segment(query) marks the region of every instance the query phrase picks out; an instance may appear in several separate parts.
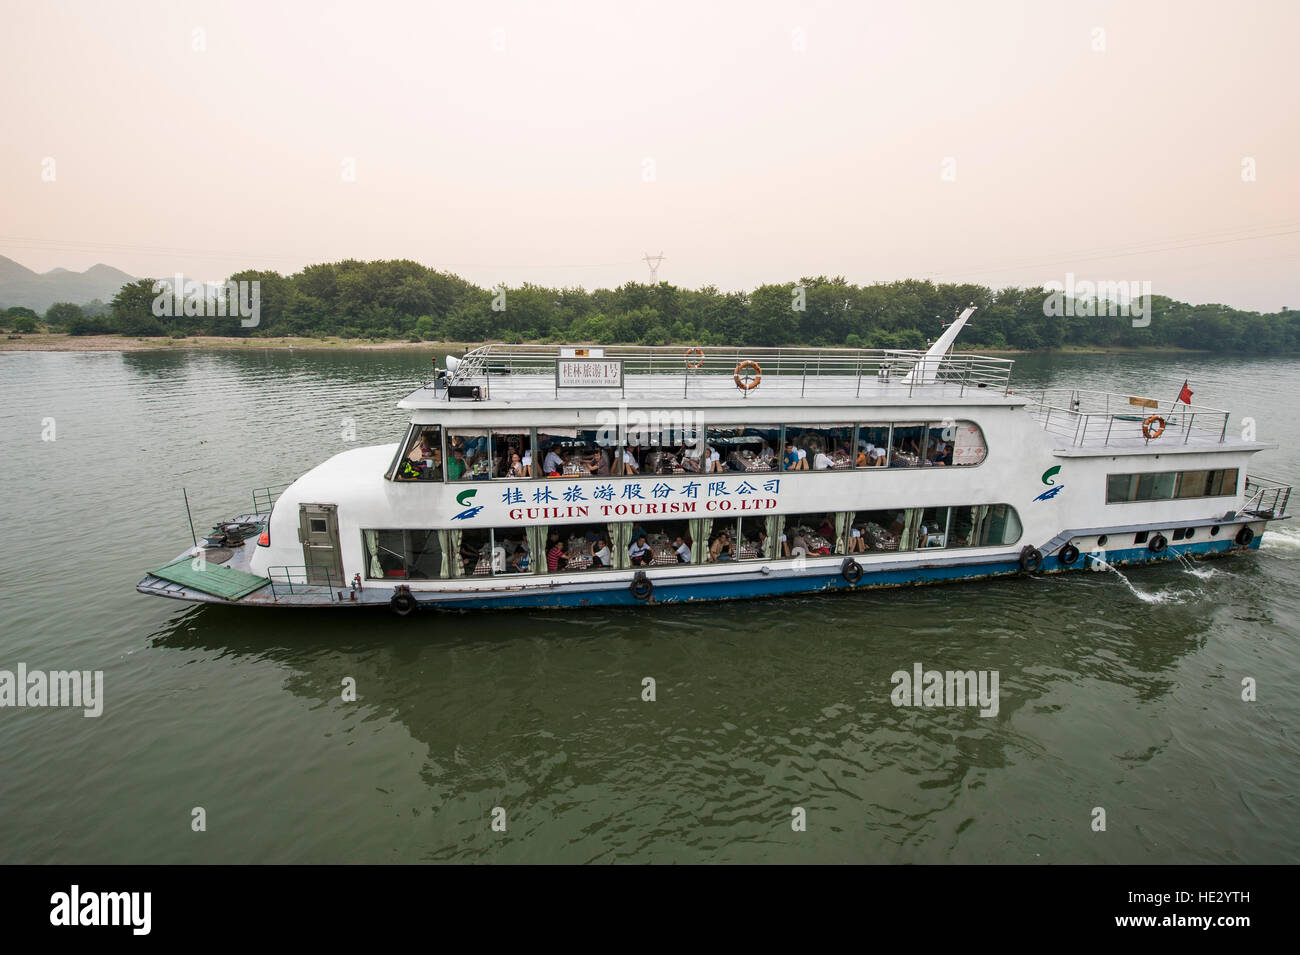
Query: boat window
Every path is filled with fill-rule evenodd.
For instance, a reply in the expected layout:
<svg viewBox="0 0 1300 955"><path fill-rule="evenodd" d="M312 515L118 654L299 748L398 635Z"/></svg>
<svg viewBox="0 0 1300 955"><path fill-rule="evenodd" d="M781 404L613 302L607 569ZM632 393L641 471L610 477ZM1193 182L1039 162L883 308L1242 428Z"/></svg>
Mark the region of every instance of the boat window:
<svg viewBox="0 0 1300 955"><path fill-rule="evenodd" d="M981 464L987 455L987 446L981 427L970 421L957 421L951 430L951 440L945 438L950 447L946 464L958 466L973 466Z"/></svg>
<svg viewBox="0 0 1300 955"><path fill-rule="evenodd" d="M706 470L711 471L763 472L776 470L780 443L780 426L737 426L709 427L707 431Z"/></svg>
<svg viewBox="0 0 1300 955"><path fill-rule="evenodd" d="M634 421L628 426L623 437L623 450L620 456L624 474L669 474L698 473L701 469L701 456L700 433L693 421L687 420L687 415L679 411L657 411L652 413L636 412Z"/></svg>
<svg viewBox="0 0 1300 955"><path fill-rule="evenodd" d="M1106 502L1110 504L1142 501L1195 498L1236 495L1238 482L1238 469L1220 469L1177 472L1154 472L1131 474L1111 474L1107 476Z"/></svg>
<svg viewBox="0 0 1300 955"><path fill-rule="evenodd" d="M860 512L849 515L849 526L848 545L850 553L859 553L889 551L896 551L900 549L907 522L908 512L901 509Z"/></svg>
<svg viewBox="0 0 1300 955"><path fill-rule="evenodd" d="M539 475L547 478L607 477L612 474L635 473L623 463L622 449L615 438L607 434L604 429L549 429L538 431L535 455L541 455Z"/></svg>
<svg viewBox="0 0 1300 955"><path fill-rule="evenodd" d="M627 566L638 567L657 565L673 565L692 562L693 537L689 521L679 520L675 521L637 521L623 527L627 528Z"/></svg>
<svg viewBox="0 0 1300 955"><path fill-rule="evenodd" d="M920 518L913 523L914 539L907 549L944 548L947 544L948 527L951 507L917 509Z"/></svg>
<svg viewBox="0 0 1300 955"><path fill-rule="evenodd" d="M843 552L844 526L849 515L823 512L785 515L778 539L781 557L790 558L824 556Z"/></svg>
<svg viewBox="0 0 1300 955"><path fill-rule="evenodd" d="M449 568L445 559L442 537L449 532L430 529L411 530L397 529L362 530L362 539L367 579L437 579L449 576Z"/></svg>
<svg viewBox="0 0 1300 955"><path fill-rule="evenodd" d="M854 457L851 453L854 429L852 425L842 424L825 424L803 425L786 425L785 432L786 446L783 461L785 470L815 470L848 469L854 466Z"/></svg>
<svg viewBox="0 0 1300 955"><path fill-rule="evenodd" d="M889 424L865 424L858 427L855 463L857 467L884 467L887 462L891 428Z"/></svg>
<svg viewBox="0 0 1300 955"><path fill-rule="evenodd" d="M394 473L394 479L399 480L443 481L441 427L436 425L424 425L413 428Z"/></svg>
<svg viewBox="0 0 1300 955"><path fill-rule="evenodd" d="M776 556L773 542L780 536L777 532L778 514L764 517L745 517L740 519L736 534L738 545L736 559L743 560L770 560Z"/></svg>
<svg viewBox="0 0 1300 955"><path fill-rule="evenodd" d="M1022 536L1022 525L1015 508L1007 504L995 504L993 505L982 505L972 509L973 515L979 518L973 526L973 539L978 542L977 546L1002 546L1016 543Z"/></svg>
<svg viewBox="0 0 1300 955"><path fill-rule="evenodd" d="M626 565L620 558L617 550L618 540L622 535L620 528L628 525L587 524L583 525L562 525L545 528L545 541L541 572L552 573L602 570Z"/></svg>
<svg viewBox="0 0 1300 955"><path fill-rule="evenodd" d="M447 429L447 452L446 472L448 481L484 480L489 477L492 469L490 447L487 430L482 429Z"/></svg>
<svg viewBox="0 0 1300 955"><path fill-rule="evenodd" d="M492 429L491 434L491 444L493 468L492 473L493 477L521 480L532 476L531 432L527 430L518 430L510 431Z"/></svg>
<svg viewBox="0 0 1300 955"><path fill-rule="evenodd" d="M926 440L926 427L922 424L904 424L895 424L892 430L889 467L918 467L922 461Z"/></svg>

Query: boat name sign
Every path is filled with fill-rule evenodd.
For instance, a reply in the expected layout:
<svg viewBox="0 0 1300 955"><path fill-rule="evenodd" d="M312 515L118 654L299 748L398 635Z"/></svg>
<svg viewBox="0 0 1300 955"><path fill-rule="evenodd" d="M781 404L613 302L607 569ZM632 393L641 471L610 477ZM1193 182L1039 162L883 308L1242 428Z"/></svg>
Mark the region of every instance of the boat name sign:
<svg viewBox="0 0 1300 955"><path fill-rule="evenodd" d="M651 515L709 516L726 513L745 513L774 510L778 505L781 479L709 478L674 483L660 480L588 485L576 483L561 485L556 483L519 485L491 489L498 501L479 503L473 500L479 489L463 490L456 499L465 509L452 516L453 520L493 523L505 518L511 521L591 517L602 519Z"/></svg>

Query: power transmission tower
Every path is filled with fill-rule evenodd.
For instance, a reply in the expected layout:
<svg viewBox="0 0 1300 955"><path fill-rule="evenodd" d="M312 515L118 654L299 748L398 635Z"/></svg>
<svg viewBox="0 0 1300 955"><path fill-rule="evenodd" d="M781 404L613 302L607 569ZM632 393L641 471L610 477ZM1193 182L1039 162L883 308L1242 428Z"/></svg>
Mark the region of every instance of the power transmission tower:
<svg viewBox="0 0 1300 955"><path fill-rule="evenodd" d="M653 286L658 284L658 280L657 275L659 266L665 257L662 252L658 256L652 256L647 254L643 257L649 269L650 277L650 284Z"/></svg>

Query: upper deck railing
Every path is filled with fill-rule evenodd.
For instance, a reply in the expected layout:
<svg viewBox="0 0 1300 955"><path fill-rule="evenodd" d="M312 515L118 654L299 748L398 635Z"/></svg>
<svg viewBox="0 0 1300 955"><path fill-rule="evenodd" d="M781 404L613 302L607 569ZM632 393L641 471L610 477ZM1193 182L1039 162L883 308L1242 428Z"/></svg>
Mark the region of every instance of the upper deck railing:
<svg viewBox="0 0 1300 955"><path fill-rule="evenodd" d="M1222 444L1227 438L1229 411L1145 397L1104 392L1063 389L1046 389L1024 394L1030 400L1029 411L1048 433L1056 435L1072 446L1145 446L1153 443ZM1153 417L1161 420L1145 425ZM1143 425L1153 436L1148 438Z"/></svg>
<svg viewBox="0 0 1300 955"><path fill-rule="evenodd" d="M797 390L800 396L815 394L860 395L885 383L895 396L911 395L919 390L939 386L946 395L961 397L970 389L1005 393L1009 387L1013 360L961 353L929 358L920 350L869 349L708 347L695 350L671 346L581 346L489 344L469 351L449 376L450 385L480 385L489 399L494 382L499 388L522 376L554 379L557 360L569 358L622 361L624 378L638 378L666 392L678 381L685 396L701 387L720 383L729 388L738 365L747 361L757 364L765 381L772 376L780 382L783 394Z"/></svg>

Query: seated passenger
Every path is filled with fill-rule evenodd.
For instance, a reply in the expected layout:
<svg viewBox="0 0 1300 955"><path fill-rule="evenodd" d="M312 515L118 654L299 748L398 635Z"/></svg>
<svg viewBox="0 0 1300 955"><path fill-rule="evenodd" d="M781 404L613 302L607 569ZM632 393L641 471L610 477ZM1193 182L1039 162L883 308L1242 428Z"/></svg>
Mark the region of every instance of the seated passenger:
<svg viewBox="0 0 1300 955"><path fill-rule="evenodd" d="M524 478L530 476L527 467L525 466L519 453L516 452L511 455L505 476L512 478Z"/></svg>
<svg viewBox="0 0 1300 955"><path fill-rule="evenodd" d="M828 541L832 540L835 536L834 528L829 518L823 520L823 522L818 529L818 534Z"/></svg>
<svg viewBox="0 0 1300 955"><path fill-rule="evenodd" d="M720 454L717 449L710 445L706 447L706 464L705 469L706 473L717 473L723 470L721 462Z"/></svg>
<svg viewBox="0 0 1300 955"><path fill-rule="evenodd" d="M466 462L464 456L464 451L458 447L453 450L453 458L447 462L447 476L449 481L457 481L462 479L466 470Z"/></svg>
<svg viewBox="0 0 1300 955"><path fill-rule="evenodd" d="M689 545L685 542L681 535L677 535L673 541L673 546L677 559L678 563L690 564L692 558L691 549Z"/></svg>
<svg viewBox="0 0 1300 955"><path fill-rule="evenodd" d="M833 459L820 448L815 453L813 468L816 470L822 470L831 469L833 465Z"/></svg>
<svg viewBox="0 0 1300 955"><path fill-rule="evenodd" d="M849 553L865 552L866 548L866 542L864 538L862 530L857 527L853 527L850 531Z"/></svg>
<svg viewBox="0 0 1300 955"><path fill-rule="evenodd" d="M564 545L560 540L558 534L552 533L546 554L547 569L552 572L563 571L566 567L570 557Z"/></svg>
<svg viewBox="0 0 1300 955"><path fill-rule="evenodd" d="M722 531L709 548L709 560L713 562L722 561L728 561L732 559L733 551L727 534Z"/></svg>
<svg viewBox="0 0 1300 955"><path fill-rule="evenodd" d="M869 446L868 454L871 460L871 465L880 467L886 465L887 457L887 449L881 446Z"/></svg>
<svg viewBox="0 0 1300 955"><path fill-rule="evenodd" d="M645 535L641 534L629 548L629 557L633 566L646 566L652 563L653 559L653 554L652 550L646 542Z"/></svg>
<svg viewBox="0 0 1300 955"><path fill-rule="evenodd" d="M627 474L638 474L640 469L636 458L631 449L624 447L622 451L621 461L622 463L622 473Z"/></svg>
<svg viewBox="0 0 1300 955"><path fill-rule="evenodd" d="M785 442L785 450L782 459L782 469L786 471L798 470L800 460L799 455L792 441Z"/></svg>
<svg viewBox="0 0 1300 955"><path fill-rule="evenodd" d="M543 461L543 473L548 476L559 476L562 472L564 462L560 455L557 451L555 446L551 446Z"/></svg>
<svg viewBox="0 0 1300 955"><path fill-rule="evenodd" d="M465 576L469 576L473 574L476 568L480 555L480 550L468 542L463 542L459 551L459 555L461 559Z"/></svg>
<svg viewBox="0 0 1300 955"><path fill-rule="evenodd" d="M606 542L603 538L598 538L594 545L592 550L593 562L593 568L607 568L611 566L611 554L608 546Z"/></svg>
<svg viewBox="0 0 1300 955"><path fill-rule="evenodd" d="M855 460L855 466L860 468L870 466L871 463L870 452L873 446L868 443L860 443L858 453Z"/></svg>
<svg viewBox="0 0 1300 955"><path fill-rule="evenodd" d="M516 573L528 573L530 566L530 556L526 542L517 547L509 562L510 569Z"/></svg>

